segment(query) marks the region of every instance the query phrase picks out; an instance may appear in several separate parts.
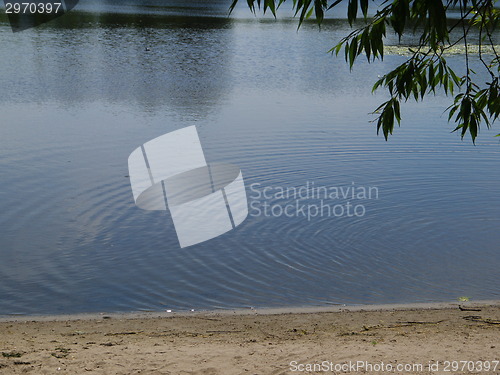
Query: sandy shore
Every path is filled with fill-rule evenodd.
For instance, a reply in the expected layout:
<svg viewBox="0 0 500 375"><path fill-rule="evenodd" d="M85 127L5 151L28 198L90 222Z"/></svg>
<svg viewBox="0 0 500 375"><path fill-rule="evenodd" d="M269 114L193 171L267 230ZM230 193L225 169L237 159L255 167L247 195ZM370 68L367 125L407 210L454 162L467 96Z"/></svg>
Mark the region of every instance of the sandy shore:
<svg viewBox="0 0 500 375"><path fill-rule="evenodd" d="M500 302L470 303L463 305L470 311L462 311L457 304L361 307L334 307L326 309L303 309L288 313L282 310L188 313L71 316L61 317L19 317L0 320L0 373L5 374L240 374L327 374L358 373L380 374L385 373L428 374L479 373L500 374ZM474 361L454 363L450 361Z"/></svg>

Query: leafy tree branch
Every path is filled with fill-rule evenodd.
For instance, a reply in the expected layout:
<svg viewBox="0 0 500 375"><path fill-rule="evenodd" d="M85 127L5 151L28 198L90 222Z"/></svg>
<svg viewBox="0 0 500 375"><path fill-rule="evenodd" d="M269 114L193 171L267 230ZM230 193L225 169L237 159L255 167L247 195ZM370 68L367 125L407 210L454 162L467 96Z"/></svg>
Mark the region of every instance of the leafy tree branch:
<svg viewBox="0 0 500 375"><path fill-rule="evenodd" d="M380 105L374 112L376 116L377 132L382 132L386 140L393 132L395 124L401 122L400 105L402 101L414 100L419 101L429 94L435 94L437 89L443 90L445 94L454 96L452 104L447 108L449 115L448 120L456 123L455 131L459 131L462 138L468 133L474 143L481 126L491 127L500 114L499 82L500 60L493 36L498 24L500 11L495 6L496 0L385 0L376 10L374 16L368 17L371 0L292 0L295 16L299 17L298 28L307 19L314 15L318 25L322 24L326 12L332 10L343 1L347 4L347 19L353 30L339 41L330 51L338 55L343 49L345 59L351 68L362 54L371 62L384 57L384 43L388 30L394 32L400 40L406 32L419 35L418 44L410 49L411 55L406 61L377 80L373 87L373 91L383 87L389 92L390 99ZM479 34L477 56L490 78L487 82L478 82L477 74L470 66L472 54L469 41L472 30ZM464 45L464 73L460 77L447 63L446 54L458 45ZM246 0L249 7L253 13L262 8L264 13L270 11L275 17L279 8L286 0ZM449 19L446 14L451 10L459 10L461 16L456 19ZM359 14L362 14L363 26L354 28ZM460 31L459 36L454 40L449 39L452 31ZM233 0L231 12L239 0ZM488 46L488 53L483 52Z"/></svg>

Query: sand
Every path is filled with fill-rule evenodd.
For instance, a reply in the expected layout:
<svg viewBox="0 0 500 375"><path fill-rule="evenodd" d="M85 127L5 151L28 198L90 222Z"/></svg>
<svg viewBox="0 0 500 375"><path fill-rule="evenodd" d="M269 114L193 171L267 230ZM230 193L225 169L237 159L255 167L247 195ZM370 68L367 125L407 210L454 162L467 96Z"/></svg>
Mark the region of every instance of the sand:
<svg viewBox="0 0 500 375"><path fill-rule="evenodd" d="M500 374L500 302L468 303L463 306L477 311L462 311L457 304L407 306L347 307L335 307L323 309L303 309L288 313L284 310L264 310L147 314L40 317L12 317L0 320L0 374L234 374L332 374L355 373L380 374L432 374L477 373Z"/></svg>

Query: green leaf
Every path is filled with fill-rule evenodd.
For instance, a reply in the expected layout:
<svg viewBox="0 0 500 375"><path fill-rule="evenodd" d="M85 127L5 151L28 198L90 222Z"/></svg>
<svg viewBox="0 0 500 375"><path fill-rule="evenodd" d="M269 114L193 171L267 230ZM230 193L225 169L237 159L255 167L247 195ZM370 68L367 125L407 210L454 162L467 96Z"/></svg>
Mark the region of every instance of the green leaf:
<svg viewBox="0 0 500 375"><path fill-rule="evenodd" d="M400 104L398 100L397 99L393 99L394 115L398 123L398 127L399 126L401 121L400 108Z"/></svg>
<svg viewBox="0 0 500 375"><path fill-rule="evenodd" d="M369 3L368 5L368 0L360 0L360 4L363 15L365 19L367 18Z"/></svg>
<svg viewBox="0 0 500 375"><path fill-rule="evenodd" d="M369 30L370 29L366 28L362 35L361 39L362 43L368 62L370 62L371 48L369 32Z"/></svg>
<svg viewBox="0 0 500 375"><path fill-rule="evenodd" d="M330 5L327 9L328 10L332 9L334 7L343 1L344 0L336 0L335 2Z"/></svg>
<svg viewBox="0 0 500 375"><path fill-rule="evenodd" d="M315 0L315 12L316 18L318 25L321 25L322 21L323 23L324 15L323 6L322 1L318 0Z"/></svg>
<svg viewBox="0 0 500 375"><path fill-rule="evenodd" d="M358 43L356 38L354 39L353 39L349 48L349 63L351 70L357 55L357 51Z"/></svg>
<svg viewBox="0 0 500 375"><path fill-rule="evenodd" d="M349 0L348 9L348 21L351 26L356 19L357 18L358 0Z"/></svg>

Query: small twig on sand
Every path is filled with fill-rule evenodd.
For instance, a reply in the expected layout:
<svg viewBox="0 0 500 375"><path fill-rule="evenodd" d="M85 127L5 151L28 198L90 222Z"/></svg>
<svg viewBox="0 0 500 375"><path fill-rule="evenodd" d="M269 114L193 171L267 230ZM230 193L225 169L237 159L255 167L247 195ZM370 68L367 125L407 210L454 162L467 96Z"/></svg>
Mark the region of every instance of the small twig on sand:
<svg viewBox="0 0 500 375"><path fill-rule="evenodd" d="M136 332L130 331L132 332L124 332L110 333L106 333L105 336L109 336L126 335L132 335L140 333L142 333L142 331L138 332Z"/></svg>
<svg viewBox="0 0 500 375"><path fill-rule="evenodd" d="M463 318L466 320L467 320L481 323L497 325L498 323L500 326L500 320L495 320L487 318L486 319L481 317L482 316L478 316L470 315L472 316L467 316Z"/></svg>
<svg viewBox="0 0 500 375"><path fill-rule="evenodd" d="M461 311L481 311L481 308L464 307L460 305L458 306Z"/></svg>

